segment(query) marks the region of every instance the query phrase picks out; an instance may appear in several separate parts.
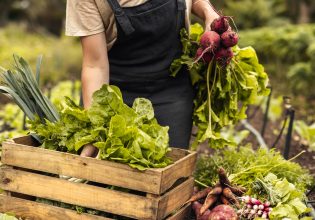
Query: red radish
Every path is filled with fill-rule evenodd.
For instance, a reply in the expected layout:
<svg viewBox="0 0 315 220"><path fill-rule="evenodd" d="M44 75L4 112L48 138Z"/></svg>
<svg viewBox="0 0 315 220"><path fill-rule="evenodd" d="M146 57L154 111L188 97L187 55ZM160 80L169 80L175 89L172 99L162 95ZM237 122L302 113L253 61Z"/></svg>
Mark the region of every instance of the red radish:
<svg viewBox="0 0 315 220"><path fill-rule="evenodd" d="M216 52L215 57L216 61L223 66L229 64L234 55L232 49L230 48L221 48Z"/></svg>
<svg viewBox="0 0 315 220"><path fill-rule="evenodd" d="M204 49L211 52L216 51L220 46L220 35L217 33L213 31L206 31L206 33L205 31L201 37L200 42L200 43L203 49Z"/></svg>
<svg viewBox="0 0 315 220"><path fill-rule="evenodd" d="M222 16L218 18L213 21L211 25L211 30L216 32L220 34L221 34L229 29L229 23L226 16Z"/></svg>
<svg viewBox="0 0 315 220"><path fill-rule="evenodd" d="M238 34L236 32L229 30L225 32L221 35L221 41L223 46L226 47L226 48L235 46L238 42Z"/></svg>

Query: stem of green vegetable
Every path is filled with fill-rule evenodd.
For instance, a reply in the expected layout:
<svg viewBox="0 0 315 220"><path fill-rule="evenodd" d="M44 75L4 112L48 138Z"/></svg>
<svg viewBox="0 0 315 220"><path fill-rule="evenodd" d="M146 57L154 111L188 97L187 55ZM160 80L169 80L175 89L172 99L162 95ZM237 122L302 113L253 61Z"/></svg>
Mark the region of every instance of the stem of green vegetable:
<svg viewBox="0 0 315 220"><path fill-rule="evenodd" d="M207 76L206 82L207 86L208 98L208 106L209 116L208 121L209 119L209 126L211 131L211 97L210 82L210 74L212 70L212 68L214 64L214 62L213 58L209 64L208 63Z"/></svg>
<svg viewBox="0 0 315 220"><path fill-rule="evenodd" d="M198 184L206 188L209 187L209 186L195 179L194 181Z"/></svg>

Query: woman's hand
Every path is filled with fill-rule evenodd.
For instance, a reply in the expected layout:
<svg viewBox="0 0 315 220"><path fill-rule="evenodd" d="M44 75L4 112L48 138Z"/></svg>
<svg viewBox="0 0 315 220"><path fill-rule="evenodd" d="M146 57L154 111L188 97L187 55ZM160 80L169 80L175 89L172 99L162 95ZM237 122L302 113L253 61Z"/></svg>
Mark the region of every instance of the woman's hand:
<svg viewBox="0 0 315 220"><path fill-rule="evenodd" d="M207 31L211 30L211 24L213 20L219 17L219 15L211 4L209 0L193 0L192 7L192 12L199 17L204 20L205 26L205 30Z"/></svg>
<svg viewBox="0 0 315 220"><path fill-rule="evenodd" d="M84 107L86 109L90 107L92 102L92 96L95 91L101 88L103 84L109 84L109 66L107 50L106 37L104 32L98 34L82 37L81 38L81 42L83 54L82 70L81 77L82 87L82 91ZM86 157L96 157L98 152L97 148L90 144L84 145L84 147L80 155Z"/></svg>

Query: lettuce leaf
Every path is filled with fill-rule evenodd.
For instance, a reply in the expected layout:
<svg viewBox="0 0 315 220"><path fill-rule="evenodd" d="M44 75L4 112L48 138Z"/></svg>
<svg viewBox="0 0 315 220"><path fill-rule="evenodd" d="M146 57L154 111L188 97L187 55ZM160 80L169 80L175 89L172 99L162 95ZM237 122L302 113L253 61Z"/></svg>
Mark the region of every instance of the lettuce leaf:
<svg viewBox="0 0 315 220"><path fill-rule="evenodd" d="M165 155L170 151L169 144L168 127L164 127L158 124L154 116L154 110L152 104L149 100L142 98L137 98L134 102L132 108L126 105L123 101L122 95L118 87L114 86L105 85L93 94L93 101L90 109L86 110L78 106L69 98L66 99L66 106L60 111L60 121L53 123L48 121L43 125L39 120L31 122L31 129L37 133L43 140L42 147L55 150L78 153L83 146L90 143L99 149L99 154L101 159L115 161L128 164L132 167L141 170L151 167L164 167L170 164L171 160Z"/></svg>

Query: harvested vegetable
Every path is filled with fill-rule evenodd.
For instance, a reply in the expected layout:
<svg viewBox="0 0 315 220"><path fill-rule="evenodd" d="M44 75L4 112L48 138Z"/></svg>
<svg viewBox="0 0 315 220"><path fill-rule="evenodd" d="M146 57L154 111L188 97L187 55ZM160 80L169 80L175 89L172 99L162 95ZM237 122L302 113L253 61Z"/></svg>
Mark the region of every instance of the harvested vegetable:
<svg viewBox="0 0 315 220"><path fill-rule="evenodd" d="M211 191L208 187L198 193L194 195L193 195L189 201L196 201L196 195L199 194L198 199L201 200L205 197L203 192L208 191L209 191L204 201L204 202L198 214L196 214L196 217L204 215L208 210L209 212L209 208L213 207L216 205L221 203L226 205L230 205L234 207L239 208L240 207L238 199L233 193L230 188L238 188L238 186L234 186L231 184L225 184L231 182L227 179L226 174L223 168L218 169L219 176L220 175L225 177L223 183L219 182L218 182ZM196 209L194 209L195 211L196 213ZM203 195L203 197L200 196Z"/></svg>
<svg viewBox="0 0 315 220"><path fill-rule="evenodd" d="M218 195L212 194L208 194L203 205L202 206L200 210L200 215L203 215L210 207L216 203L218 199Z"/></svg>
<svg viewBox="0 0 315 220"><path fill-rule="evenodd" d="M80 149L86 144L94 144L99 150L100 159L110 160L125 163L134 168L141 170L151 167L156 168L164 167L172 162L166 155L170 150L169 145L168 127L164 127L159 125L154 117L154 111L151 102L147 99L139 98L134 101L132 108L126 105L123 101L121 92L117 87L113 86L105 85L93 94L92 106L87 111L75 104L71 99L66 98L66 104L62 109L58 109L43 94L39 88L39 79L41 58L39 59L35 77L28 63L22 58L15 56L15 63L14 70L5 70L1 76L4 85L0 87L0 91L10 95L13 99L25 113L30 121L31 130L37 134L42 143L41 147L53 150L63 151L73 153L79 153Z"/></svg>
<svg viewBox="0 0 315 220"><path fill-rule="evenodd" d="M218 206L217 206L213 209L212 209L208 220L237 220L238 218L237 214L236 213L232 207L227 205L220 205Z"/></svg>
<svg viewBox="0 0 315 220"><path fill-rule="evenodd" d="M236 32L229 30L225 32L221 35L221 39L222 45L226 48L232 47L236 45L237 45L238 41L239 37L238 39L238 34Z"/></svg>
<svg viewBox="0 0 315 220"><path fill-rule="evenodd" d="M210 213L211 213L210 210L205 211L204 214L200 215L200 210L202 206L202 204L198 202L195 201L194 203L193 201L192 208L194 211L196 218L196 220L208 220Z"/></svg>
<svg viewBox="0 0 315 220"><path fill-rule="evenodd" d="M262 179L257 179L253 184L253 193L255 193L261 197L268 199L268 206L264 206L264 213L267 213L271 220L281 219L285 218L294 219L299 219L300 216L308 212L308 209L304 202L305 198L305 194L297 189L294 184L290 183L285 179L280 179L272 173L270 173ZM253 202L251 198L252 204Z"/></svg>
<svg viewBox="0 0 315 220"><path fill-rule="evenodd" d="M141 170L151 167L157 168L167 166L171 161L165 156L170 150L168 143L169 139L168 134L168 127L163 127L159 125L154 117L154 111L151 103L148 99L139 98L134 101L132 109L124 104L120 90L114 86L103 85L101 89L97 91L93 94L93 100L90 109L86 110L76 105L69 99L67 99L67 105L60 113L60 122L41 124L33 120L31 124L31 129L42 138L43 142L42 146L49 149L66 151L76 153L86 144L91 143L100 150L100 159L109 160L125 163L134 168Z"/></svg>
<svg viewBox="0 0 315 220"><path fill-rule="evenodd" d="M208 51L214 52L219 48L220 44L220 35L217 33L213 31L207 31L201 36L200 40L200 44L202 48Z"/></svg>
<svg viewBox="0 0 315 220"><path fill-rule="evenodd" d="M224 188L223 192L223 196L228 199L228 201L232 204L237 206L238 207L239 207L239 203L237 199L229 187L225 187L227 188Z"/></svg>
<svg viewBox="0 0 315 220"><path fill-rule="evenodd" d="M243 219L254 219L256 218L269 219L269 215L272 210L272 208L270 208L270 203L266 201L264 203L257 199L249 196L244 196L243 198L242 196L243 205L242 209L239 209L237 213L238 213L239 217Z"/></svg>
<svg viewBox="0 0 315 220"><path fill-rule="evenodd" d="M223 187L230 186L232 185L228 178L225 170L223 169L225 168L220 167L218 170L218 174L220 183Z"/></svg>
<svg viewBox="0 0 315 220"><path fill-rule="evenodd" d="M252 47L240 48L236 46L231 49L222 47L221 43L221 36L219 40L217 36L228 30L227 17L222 17L214 21L212 31L208 32L204 32L202 27L198 24L192 25L189 37L185 30L181 30L181 36L183 47L183 55L172 63L171 68L172 75L175 76L183 66L188 67L190 74L193 86L197 89L194 104L193 123L198 129L193 145L193 147L207 140L210 148L222 148L227 145L233 145L234 143L222 137L219 130L228 125L234 124L240 120L246 118L245 112L248 105L255 102L257 96L263 96L269 94L268 83L268 77L263 67L259 62L255 51ZM204 57L205 53L210 53L209 60ZM230 42L236 43L235 36ZM231 34L225 34L229 39ZM220 41L220 44L218 48L218 41Z"/></svg>
<svg viewBox="0 0 315 220"><path fill-rule="evenodd" d="M219 179L217 175L217 171L219 167L224 167L232 184L245 187L249 190L252 188L252 183L263 176L265 176L270 172L275 174L279 179L286 178L291 183L295 185L297 189L302 192L306 192L306 190L314 184L314 181L308 170L303 168L297 163L293 161L297 156L286 161L281 154L274 149L269 150L265 149L259 149L256 151L249 146L244 146L237 149L232 147L216 152L210 156L203 155L198 161L195 173L195 178L206 185L210 186L214 186ZM234 186L229 188L233 191Z"/></svg>
<svg viewBox="0 0 315 220"><path fill-rule="evenodd" d="M187 203L196 201L200 199L204 198L208 195L211 190L212 192L212 188L210 187L208 187L198 192L191 197L187 202Z"/></svg>
<svg viewBox="0 0 315 220"><path fill-rule="evenodd" d="M220 16L220 17L215 19L212 23L211 26L211 30L216 32L220 34L221 34L228 30L230 26L228 21L228 17L224 16Z"/></svg>
<svg viewBox="0 0 315 220"><path fill-rule="evenodd" d="M231 204L227 198L223 195L220 196L220 202L221 200L222 204L228 205L232 205Z"/></svg>

